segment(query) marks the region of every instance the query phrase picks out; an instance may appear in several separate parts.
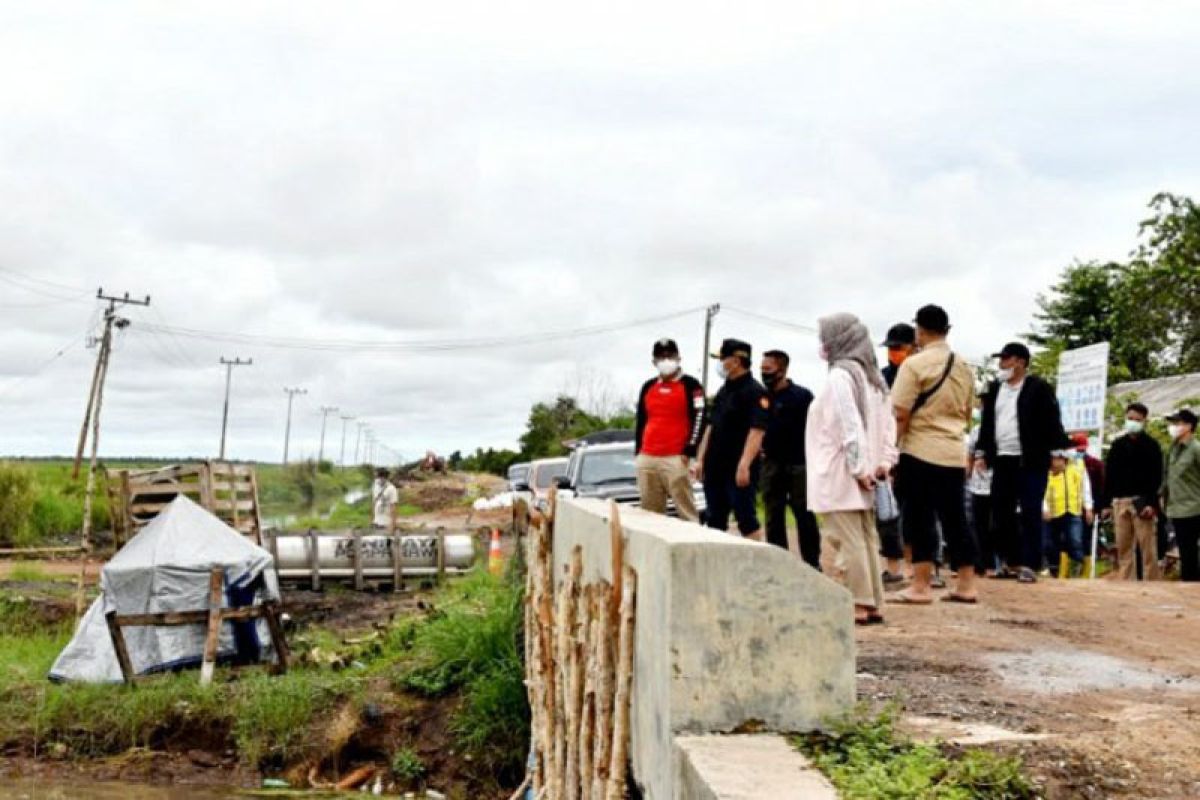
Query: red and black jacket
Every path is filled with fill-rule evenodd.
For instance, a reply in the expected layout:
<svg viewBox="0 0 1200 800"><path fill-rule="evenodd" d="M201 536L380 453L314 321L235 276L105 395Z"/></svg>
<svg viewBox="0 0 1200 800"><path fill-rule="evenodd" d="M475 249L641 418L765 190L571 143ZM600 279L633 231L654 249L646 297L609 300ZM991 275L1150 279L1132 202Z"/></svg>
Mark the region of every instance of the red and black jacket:
<svg viewBox="0 0 1200 800"><path fill-rule="evenodd" d="M684 373L678 380L683 386L687 402L687 410L689 422L689 431L682 455L692 458L696 456L708 420L707 405L704 389L699 381ZM641 387L637 404L635 438L635 454L640 453L642 449L643 437L648 420L646 398L649 392L662 379L653 377Z"/></svg>

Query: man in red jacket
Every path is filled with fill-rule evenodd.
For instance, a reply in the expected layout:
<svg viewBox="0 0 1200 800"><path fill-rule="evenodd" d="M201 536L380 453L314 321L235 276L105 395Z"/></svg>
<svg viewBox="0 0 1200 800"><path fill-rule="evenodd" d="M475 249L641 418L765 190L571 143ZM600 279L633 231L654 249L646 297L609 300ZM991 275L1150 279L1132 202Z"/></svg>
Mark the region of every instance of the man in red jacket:
<svg viewBox="0 0 1200 800"><path fill-rule="evenodd" d="M641 507L651 512L666 513L668 497L672 500L681 519L699 522L689 471L689 461L695 457L705 424L706 404L703 387L696 379L683 373L677 344L672 339L661 339L653 345L652 358L658 376L644 383L638 398L635 449Z"/></svg>

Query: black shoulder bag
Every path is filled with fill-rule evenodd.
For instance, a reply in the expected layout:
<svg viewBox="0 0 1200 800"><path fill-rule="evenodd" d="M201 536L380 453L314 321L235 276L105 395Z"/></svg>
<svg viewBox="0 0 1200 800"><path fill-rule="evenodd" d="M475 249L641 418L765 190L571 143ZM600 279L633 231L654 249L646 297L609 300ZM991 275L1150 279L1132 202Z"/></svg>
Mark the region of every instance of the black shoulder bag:
<svg viewBox="0 0 1200 800"><path fill-rule="evenodd" d="M909 413L910 417L915 416L918 411L939 391L946 381L955 363L955 354L951 352L944 370L938 381L929 389L919 394L916 399Z"/></svg>

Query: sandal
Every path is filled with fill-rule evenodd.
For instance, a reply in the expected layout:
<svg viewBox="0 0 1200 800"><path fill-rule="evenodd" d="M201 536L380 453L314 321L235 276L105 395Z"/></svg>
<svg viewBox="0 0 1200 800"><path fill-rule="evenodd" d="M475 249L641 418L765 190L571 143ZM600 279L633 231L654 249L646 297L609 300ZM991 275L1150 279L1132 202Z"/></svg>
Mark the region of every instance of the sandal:
<svg viewBox="0 0 1200 800"><path fill-rule="evenodd" d="M955 592L951 592L941 598L943 602L959 603L964 604L978 604L978 597L969 597L961 595Z"/></svg>
<svg viewBox="0 0 1200 800"><path fill-rule="evenodd" d="M934 599L920 599L914 598L902 592L898 592L888 597L888 602L900 604L917 605L932 605Z"/></svg>

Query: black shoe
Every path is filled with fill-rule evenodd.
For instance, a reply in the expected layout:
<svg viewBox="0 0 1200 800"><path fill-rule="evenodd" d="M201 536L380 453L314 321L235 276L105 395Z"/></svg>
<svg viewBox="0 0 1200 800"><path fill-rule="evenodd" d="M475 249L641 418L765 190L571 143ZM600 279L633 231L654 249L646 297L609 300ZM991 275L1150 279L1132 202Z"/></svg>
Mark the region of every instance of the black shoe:
<svg viewBox="0 0 1200 800"><path fill-rule="evenodd" d="M893 585L905 583L906 579L902 574L892 573L886 570L882 574L882 580L885 585Z"/></svg>
<svg viewBox="0 0 1200 800"><path fill-rule="evenodd" d="M944 579L939 575L935 574L931 580L931 587L935 589L945 589L947 585Z"/></svg>
<svg viewBox="0 0 1200 800"><path fill-rule="evenodd" d="M1018 573L1017 579L1019 583L1029 584L1036 583L1038 579L1036 573L1031 569L1027 567L1021 567Z"/></svg>

